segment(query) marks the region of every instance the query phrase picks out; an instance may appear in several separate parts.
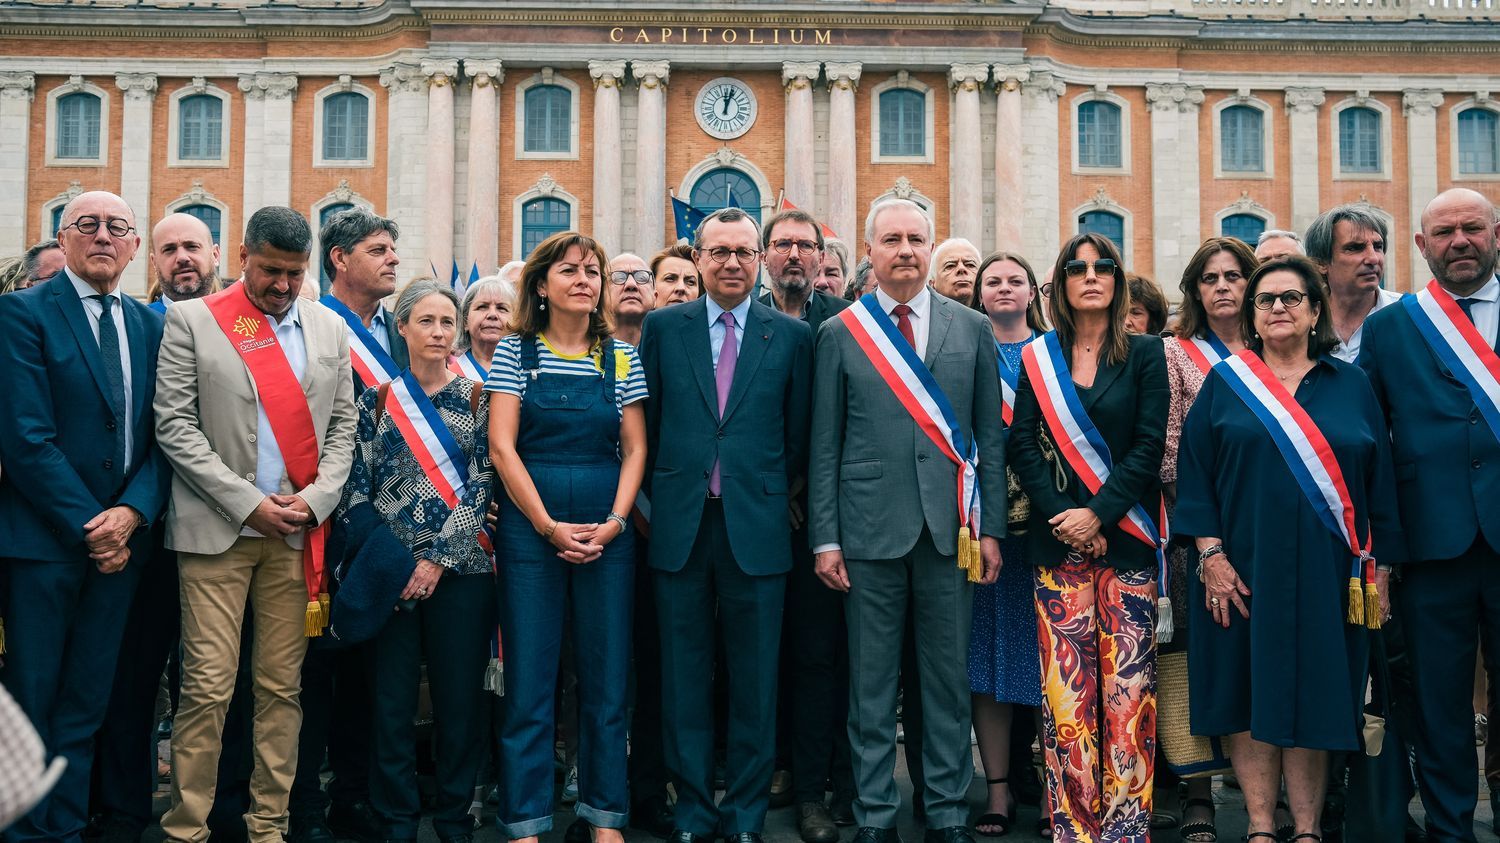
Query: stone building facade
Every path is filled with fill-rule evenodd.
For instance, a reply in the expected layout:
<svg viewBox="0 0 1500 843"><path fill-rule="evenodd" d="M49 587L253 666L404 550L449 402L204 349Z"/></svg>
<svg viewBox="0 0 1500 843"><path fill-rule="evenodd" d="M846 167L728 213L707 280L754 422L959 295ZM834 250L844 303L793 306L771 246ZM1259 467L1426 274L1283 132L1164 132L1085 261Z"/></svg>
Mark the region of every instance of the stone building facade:
<svg viewBox="0 0 1500 843"><path fill-rule="evenodd" d="M1419 209L1440 189L1466 184L1500 200L1500 14L1495 0L948 0L696 3L689 0L547 3L519 0L0 0L0 255L50 235L62 203L82 189L118 191L145 221L184 208L207 219L223 245L223 272L237 274L239 234L248 215L265 204L290 204L314 221L345 205L365 205L400 221L403 274L491 271L548 232L574 226L597 235L609 249L651 253L674 238L669 193L709 208L732 201L769 216L780 195L822 219L860 252L865 211L884 195L909 196L932 209L940 232L1049 263L1061 240L1085 226L1117 238L1128 265L1174 291L1184 262L1205 235L1305 227L1322 207L1364 199L1388 214L1392 229L1387 285L1404 290L1428 276L1411 236ZM146 263L135 261L126 289L144 292Z"/></svg>

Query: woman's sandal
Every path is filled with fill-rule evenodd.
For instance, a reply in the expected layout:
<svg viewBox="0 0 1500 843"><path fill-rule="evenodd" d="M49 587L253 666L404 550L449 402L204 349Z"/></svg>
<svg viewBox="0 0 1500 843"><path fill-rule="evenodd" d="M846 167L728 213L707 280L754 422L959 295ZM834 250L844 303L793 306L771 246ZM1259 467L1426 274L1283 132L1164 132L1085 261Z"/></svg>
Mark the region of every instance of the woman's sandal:
<svg viewBox="0 0 1500 843"><path fill-rule="evenodd" d="M1295 824L1293 820L1276 826L1276 834L1279 840L1286 841L1293 840L1292 836L1295 832ZM1284 800L1278 800L1276 804L1276 811L1285 812L1289 818L1291 815L1287 802Z"/></svg>
<svg viewBox="0 0 1500 843"><path fill-rule="evenodd" d="M1187 843L1217 843L1217 830L1213 818L1215 811L1214 804L1211 799L1195 798L1188 798L1184 804L1183 816L1185 820L1187 810L1196 807L1207 807L1211 813L1208 821L1184 822L1179 826L1178 831L1181 839Z"/></svg>
<svg viewBox="0 0 1500 843"><path fill-rule="evenodd" d="M973 822L975 834L984 837L1003 837L1009 833L1012 820L1011 814L984 813ZM1008 776L993 778L986 778L986 785L1008 783ZM979 826L992 826L1000 828L998 832L981 831Z"/></svg>

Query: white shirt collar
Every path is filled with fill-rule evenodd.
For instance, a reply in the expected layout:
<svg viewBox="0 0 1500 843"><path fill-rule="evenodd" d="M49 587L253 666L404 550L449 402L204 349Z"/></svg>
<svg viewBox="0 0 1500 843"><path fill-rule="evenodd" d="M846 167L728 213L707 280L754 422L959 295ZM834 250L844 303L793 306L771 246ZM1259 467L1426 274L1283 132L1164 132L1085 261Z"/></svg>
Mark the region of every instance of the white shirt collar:
<svg viewBox="0 0 1500 843"><path fill-rule="evenodd" d="M746 323L751 303L751 297L747 297L728 312L733 312L736 326L743 328ZM711 325L717 322L725 311L711 296L705 296L708 310L709 323Z"/></svg>
<svg viewBox="0 0 1500 843"><path fill-rule="evenodd" d="M905 304L912 309L911 315L919 319L926 319L930 309L932 293L930 287L924 286L915 296ZM883 288L877 287L875 294L882 311L889 315L894 308L900 303L887 294Z"/></svg>
<svg viewBox="0 0 1500 843"><path fill-rule="evenodd" d="M1492 303L1500 301L1500 274L1492 278L1486 284L1477 291L1470 295L1462 298L1468 298Z"/></svg>
<svg viewBox="0 0 1500 843"><path fill-rule="evenodd" d="M85 281L78 277L69 267L65 266L64 271L81 299L88 299L99 294L97 290ZM123 301L123 297L118 282L108 294L119 302Z"/></svg>
<svg viewBox="0 0 1500 843"><path fill-rule="evenodd" d="M300 295L293 298L292 304L288 312L279 320L269 314L265 314L273 329L278 329L289 322L293 325L300 327L300 309L299 304Z"/></svg>

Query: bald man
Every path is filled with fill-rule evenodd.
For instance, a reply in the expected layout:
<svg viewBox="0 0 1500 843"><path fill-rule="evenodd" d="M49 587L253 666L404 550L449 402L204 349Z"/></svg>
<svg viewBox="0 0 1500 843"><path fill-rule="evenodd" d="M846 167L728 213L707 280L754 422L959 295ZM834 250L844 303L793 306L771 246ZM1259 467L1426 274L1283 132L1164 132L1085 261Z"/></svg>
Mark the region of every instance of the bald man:
<svg viewBox="0 0 1500 843"><path fill-rule="evenodd" d="M1435 277L1418 293L1368 316L1358 363L1368 373L1389 425L1407 561L1391 596L1405 628L1418 726L1415 732L1417 771L1431 841L1472 841L1478 777L1473 741L1472 676L1480 637L1492 654L1500 649L1500 507L1500 411L1493 398L1500 361L1493 352L1500 330L1500 278L1496 278L1499 227L1492 202L1474 190L1452 189L1437 196L1425 208L1415 242Z"/></svg>
<svg viewBox="0 0 1500 843"><path fill-rule="evenodd" d="M120 290L119 280L140 245L134 214L120 196L88 191L67 203L57 235L65 258L64 268L44 283L0 298L0 394L8 402L0 422L0 566L10 577L4 612L9 634L3 683L36 727L49 753L66 758L67 768L55 789L7 832L6 841L79 841L85 828L94 738L104 718L129 607L152 545L146 528L163 513L170 475L155 444L153 404L163 319Z"/></svg>
<svg viewBox="0 0 1500 843"><path fill-rule="evenodd" d="M152 230L150 259L153 267L153 275L147 298L153 309L162 314L175 302L206 296L219 288L218 272L220 250L206 224L196 217L185 213L174 213L162 219Z"/></svg>

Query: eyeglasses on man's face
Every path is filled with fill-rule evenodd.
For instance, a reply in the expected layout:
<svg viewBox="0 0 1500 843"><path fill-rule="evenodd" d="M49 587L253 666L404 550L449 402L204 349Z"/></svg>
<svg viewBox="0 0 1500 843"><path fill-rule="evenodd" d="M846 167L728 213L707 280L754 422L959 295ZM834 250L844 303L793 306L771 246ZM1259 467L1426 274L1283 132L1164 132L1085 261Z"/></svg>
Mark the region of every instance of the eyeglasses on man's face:
<svg viewBox="0 0 1500 843"><path fill-rule="evenodd" d="M1114 260L1107 258L1096 259L1092 264L1095 275L1100 278L1113 277L1117 270L1117 265ZM1064 263L1064 271L1068 278L1076 278L1086 275L1090 266L1089 262L1075 259Z"/></svg>
<svg viewBox="0 0 1500 843"><path fill-rule="evenodd" d="M622 285L628 280L633 278L638 285L644 286L654 284L654 277L650 271L645 269L630 271L614 271L610 273L609 277L612 283L618 285Z"/></svg>
<svg viewBox="0 0 1500 843"><path fill-rule="evenodd" d="M815 241L807 240L779 239L771 243L772 248L778 253L784 255L790 254L794 247L800 255L810 255L815 253L819 247Z"/></svg>
<svg viewBox="0 0 1500 843"><path fill-rule="evenodd" d="M714 263L724 264L733 256L739 264L745 265L754 261L760 253L760 251L743 247L736 249L721 246L703 250L701 254L706 254Z"/></svg>
<svg viewBox="0 0 1500 843"><path fill-rule="evenodd" d="M111 236L119 238L126 236L135 230L126 219L115 217L102 222L97 216L81 216L73 222L61 229L76 228L80 234L91 235L96 234L102 223Z"/></svg>
<svg viewBox="0 0 1500 843"><path fill-rule="evenodd" d="M1306 298L1306 294L1297 290L1288 290L1278 294L1266 292L1256 294L1253 300L1254 306L1260 310L1271 310L1276 301L1280 301L1285 308L1290 309L1300 306Z"/></svg>

